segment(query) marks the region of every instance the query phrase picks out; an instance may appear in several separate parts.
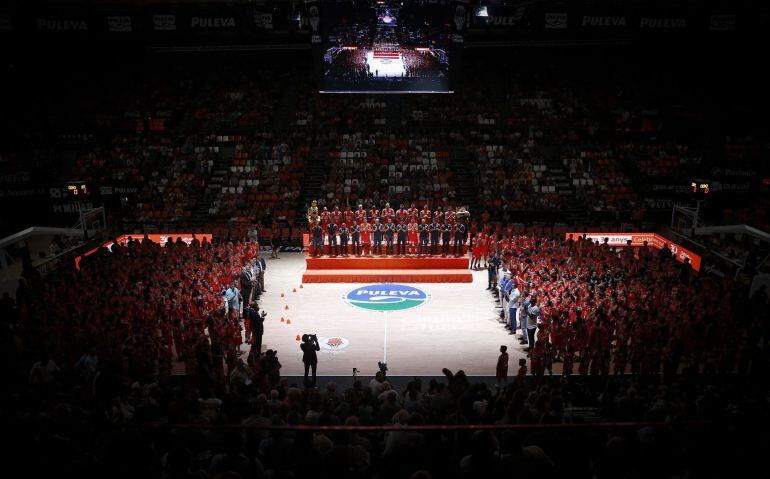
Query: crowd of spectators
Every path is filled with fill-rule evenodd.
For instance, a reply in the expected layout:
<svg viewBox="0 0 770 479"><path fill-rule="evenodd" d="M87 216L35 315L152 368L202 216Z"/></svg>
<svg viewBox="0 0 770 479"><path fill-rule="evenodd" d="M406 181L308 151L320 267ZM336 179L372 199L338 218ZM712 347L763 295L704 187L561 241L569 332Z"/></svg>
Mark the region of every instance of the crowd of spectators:
<svg viewBox="0 0 770 479"><path fill-rule="evenodd" d="M358 79L371 77L372 73L366 60L367 49L362 48L348 49L340 49L336 51L328 61L327 69L324 74L328 77L340 79L347 81L354 81Z"/></svg>
<svg viewBox="0 0 770 479"><path fill-rule="evenodd" d="M604 146L596 148L587 148L580 152L581 167L577 170L583 174L572 178L578 198L585 204L596 210L628 210L634 207L637 195L633 188L631 179L620 165L618 158L614 156L614 152L611 147Z"/></svg>
<svg viewBox="0 0 770 479"><path fill-rule="evenodd" d="M216 148L209 139L195 135L188 136L151 138L134 135L122 135L113 138L110 144L103 147L97 146L75 160L72 173L74 177L91 185L106 185L135 190L137 200L125 214L127 218L143 223L156 223L178 222L189 219L200 192L205 186L205 179L213 167Z"/></svg>
<svg viewBox="0 0 770 479"><path fill-rule="evenodd" d="M436 76L440 75L442 71L438 58L432 52L424 50L419 51L408 49L402 49L401 54L405 69L405 75L411 77Z"/></svg>
<svg viewBox="0 0 770 479"><path fill-rule="evenodd" d="M325 183L322 187L323 196L329 201L337 200L345 203L354 204L361 199L369 198L376 202L380 200L390 200L396 203L417 201L421 204L434 202L445 203L455 197L451 171L447 168L449 155L444 144L435 137L419 135L399 136L382 132L372 133L357 132L338 136L337 149L330 151L326 166L327 175Z"/></svg>
<svg viewBox="0 0 770 479"><path fill-rule="evenodd" d="M265 133L246 136L235 144L234 158L219 189L210 192L210 205L208 213L211 219L223 219L234 218L240 221L252 221L256 218L267 220L274 219L284 220L293 219L296 215L296 204L301 193L301 184L310 147L310 138L299 132L294 135L276 138L275 133Z"/></svg>
<svg viewBox="0 0 770 479"><path fill-rule="evenodd" d="M693 277L666 255L645 249L616 251L590 242L512 236L499 247L519 285L525 285L541 307L535 345L507 380L496 385L445 369L442 379L399 381L380 374L343 388L332 382L319 389L305 388L280 375L280 361L275 353L239 355L243 335L230 294L242 265L255 257L254 242L157 244L135 241L93 254L80 263L81 270L62 271L44 279L31 277L21 284L15 299L2 298L5 387L0 396L5 431L15 439L5 449L31 474L62 473L84 477L108 474L119 477L338 477L483 477L515 471L543 477L614 477L632 475L675 477L688 473L728 476L761 456L764 442L756 435L767 419L767 392L745 379L750 374L760 377L764 364L755 343L768 297L763 291L748 299L728 283ZM571 361L578 373L552 377L540 349L547 342L566 368ZM384 426L407 428L402 430L314 430L315 426ZM184 381L170 373L172 360L185 361ZM740 455L742 466L722 461L727 451ZM496 425L500 430L463 429L464 425ZM626 362L634 376L615 376ZM593 429L585 426L606 421L618 423ZM419 429L434 424L442 429Z"/></svg>
<svg viewBox="0 0 770 479"><path fill-rule="evenodd" d="M548 171L548 166L538 151L536 137L524 138L518 131L507 134L498 131L494 136L487 134L471 134L468 140L474 150L473 154L479 174L479 189L476 200L480 209L499 213L504 216L518 210L552 210L562 207L564 199L557 193L555 184Z"/></svg>
<svg viewBox="0 0 770 479"><path fill-rule="evenodd" d="M35 476L116 477L491 477L514 472L534 477L733 477L750 474L766 450L768 407L766 384L768 296L763 288L750 297L744 284L694 273L664 250L622 248L537 235L517 235L503 228L495 245L501 253L491 261L492 287L512 334L521 333L521 319L526 313L528 358L498 386L445 369L444 378L400 384L381 375L343 388L331 383L317 391L281 377L278 356L250 345L237 278L257 256L256 243L239 241L156 244L146 240L95 252L79 263L80 270L65 268L41 277L26 273L13 300L8 294L0 302L4 386L0 398L8 470ZM569 197L560 193L559 169L579 208L622 212L636 209L649 181L710 170L714 156L746 175L762 175L763 140L747 136L713 139L701 122L705 108L647 64L636 70L601 59L544 60L540 49L534 56L500 63L498 54L482 69L469 57L456 94L378 100L313 94L308 71L250 59L201 61L198 67L166 57L149 65L130 64L113 72L73 71L70 81L34 83L17 120L31 146L15 150L4 143L0 158L4 192L14 193L18 185L38 187L47 176L136 189L122 215L141 224L185 223L202 203L211 221L266 220L266 237L291 226L312 152L319 151L324 162L321 205L372 202L447 204L457 197L457 176L472 176L478 189L475 199L483 220L513 219L518 211L565 210ZM767 198L725 210L721 221L769 229ZM452 426L433 430L308 430L296 426ZM372 25L345 27L335 33L343 43L360 43L371 36ZM638 424L601 429L583 427L594 421L668 422L666 427ZM282 100L293 96L289 128L276 127ZM365 49L340 51L344 65L360 65ZM454 430L468 424L511 426L510 430ZM216 166L226 167L222 183L209 189ZM507 309L512 288L519 288L520 306ZM466 155L465 171L453 170L452 159ZM672 93L685 104L670 108L664 95ZM751 251L741 243L733 256L743 258ZM686 420L704 420L704 424L678 428ZM499 281L510 273L510 288ZM750 433L763 428L759 441Z"/></svg>
<svg viewBox="0 0 770 479"><path fill-rule="evenodd" d="M72 361L87 353L99 357L105 365L121 363L134 372L136 379L145 380L161 374L170 375L173 362L185 363L191 377L202 377L194 366L200 362L196 356L202 342L209 342L231 366L242 342L241 327L232 317L237 314L223 294L234 285L244 262L250 262L258 255L256 242L225 242L214 244L194 239L190 246L180 241L166 243L165 247L146 238L141 240L130 240L126 246L115 243L110 250L103 248L79 262L78 269L64 268L44 278L33 277L22 280L20 291L35 291L34 298L16 296L26 333L42 341L35 347L62 360Z"/></svg>
<svg viewBox="0 0 770 479"><path fill-rule="evenodd" d="M469 160L462 171L439 170L440 174L471 176L477 189L475 210L504 221L517 221L511 212L585 210L616 213L619 219L639 218L646 208L661 211L689 199L675 191L695 177L710 178L718 159L727 184L731 174L754 185L765 173L760 161L767 149L761 133L712 137L704 125L705 110L695 91L682 97L681 104L667 105L663 99L682 90L674 81L661 86L658 97L650 85L653 74L623 66L611 72L581 54L563 64L534 55L519 58L493 71L488 66L496 60L467 58L453 95L367 99L316 94L311 72L305 67L290 67L276 59L224 59L214 56L192 62L169 57L154 61L137 75L127 67L107 69L92 78L80 74L72 81L42 94L36 116L49 118L54 136L31 149L2 151L2 164L16 173L1 176L7 191L41 184L40 176L53 171L57 186L73 179L89 181L95 186L127 187L127 205L120 214L128 223L167 226L199 221L194 212L224 221L269 211L272 216L288 216L302 188L301 172L311 151L354 151L340 137L362 131L364 135L395 136L393 143L408 141L417 134L447 147L423 149ZM388 185L408 198L433 197L438 183L441 196L451 198L452 182L427 173ZM731 208L727 214L731 221L748 221L762 228L768 223L761 209ZM216 137L233 133L245 136L231 159ZM228 171L218 189L210 189L213 166L221 159ZM363 48L341 51L338 56L365 65ZM381 150L377 161L388 161L398 170L395 148ZM289 117L288 128L272 128L270 140L264 138L265 125L284 125L278 117ZM321 181L330 184L343 173L333 172ZM415 156L410 153L400 159L410 167ZM122 95L111 95L104 85L113 85ZM353 185L341 184L332 189L353 190ZM670 189L651 190L651 182ZM430 57L428 51L405 56ZM578 81L576 70L587 77Z"/></svg>
<svg viewBox="0 0 770 479"><path fill-rule="evenodd" d="M685 374L745 372L761 363L759 345L766 330L760 311L768 306L765 291L749 299L730 277L717 280L696 275L687 264L676 262L667 248L656 251L651 247L635 248L614 248L587 240L569 241L511 235L498 241L499 284L501 315L513 335L517 329L533 360L532 371L537 374L550 373L554 360L563 361L563 374Z"/></svg>

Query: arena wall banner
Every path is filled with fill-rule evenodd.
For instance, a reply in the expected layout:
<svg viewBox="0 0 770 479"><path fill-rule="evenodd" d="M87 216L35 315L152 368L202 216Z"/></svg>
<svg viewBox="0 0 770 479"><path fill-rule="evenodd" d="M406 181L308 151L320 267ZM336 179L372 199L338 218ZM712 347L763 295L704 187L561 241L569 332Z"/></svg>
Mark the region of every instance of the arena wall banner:
<svg viewBox="0 0 770 479"><path fill-rule="evenodd" d="M0 13L0 31L11 31L13 28L10 14L6 13L2 12L4 13Z"/></svg>
<svg viewBox="0 0 770 479"><path fill-rule="evenodd" d="M157 13L151 16L151 30L157 32L163 32L176 31L177 27L176 22L176 15L172 14Z"/></svg>
<svg viewBox="0 0 770 479"><path fill-rule="evenodd" d="M109 32L132 32L133 30L132 19L130 15L107 15L106 17L107 27Z"/></svg>
<svg viewBox="0 0 770 479"><path fill-rule="evenodd" d="M691 267L696 271L700 271L701 265L701 257L693 252L672 241L662 236L655 233L634 233L590 232L585 233L573 232L568 232L565 236L566 240L582 238L586 238L596 242L603 243L607 238L607 244L612 247L643 247L646 240L648 247L649 245L661 251L664 247L670 250L677 260L683 264L689 258Z"/></svg>
<svg viewBox="0 0 770 479"><path fill-rule="evenodd" d="M544 29L550 31L566 30L568 27L568 21L569 17L567 12L548 12L544 14Z"/></svg>
<svg viewBox="0 0 770 479"><path fill-rule="evenodd" d="M454 27L452 37L452 44L460 44L464 43L464 35L468 30L470 19L472 14L469 3L467 0L456 0L451 3L452 12L452 16Z"/></svg>
<svg viewBox="0 0 770 479"><path fill-rule="evenodd" d="M146 32L165 38L192 34L196 37L277 37L302 30L310 35L313 43L322 43L324 32L322 14L330 4L315 0L273 3L261 2L175 2L160 0L135 5L128 2L98 2L95 9L84 8L81 1L61 0L54 3L27 2L17 1L15 6L0 12L0 31L33 32L43 35L66 34L70 36L129 33L138 34ZM738 31L764 33L770 32L770 14L764 4L711 6L704 4L678 2L674 5L615 2L609 3L581 0L551 4L539 1L521 2L511 5L488 4L483 5L465 0L451 0L444 2L426 1L425 7L440 5L448 8L453 42L460 44L482 40L486 37L495 37L544 34L550 38L561 33L600 38L639 34L647 38L669 37L692 32L721 34ZM305 35L292 39L303 44Z"/></svg>
<svg viewBox="0 0 770 479"><path fill-rule="evenodd" d="M321 54L321 49L323 29L321 2L313 0L305 0L305 14L303 20L303 26L311 31L311 42L314 46L314 56L317 57Z"/></svg>
<svg viewBox="0 0 770 479"><path fill-rule="evenodd" d="M85 32L89 32L89 20L84 16L62 17L45 16L35 18L35 30L42 32L54 32L58 33Z"/></svg>
<svg viewBox="0 0 770 479"><path fill-rule="evenodd" d="M533 4L521 4L512 6L492 5L476 8L476 10L471 12L472 18L472 25L474 29L506 30L527 31L539 30L541 28L540 21L540 16L536 13L540 10Z"/></svg>
<svg viewBox="0 0 770 479"><path fill-rule="evenodd" d="M75 268L79 270L79 263L86 257L94 253L103 247L111 250L112 246L116 243L123 245L127 244L130 237L137 241L142 242L145 236L142 233L137 235L122 235L112 240L102 244L101 246L93 249L75 258ZM174 242L179 238L188 245L193 241L193 233L180 233L178 234L147 234L147 237L153 242L158 243L164 247L168 241ZM205 240L211 243L212 239L212 234L208 233L194 233L195 237L200 241Z"/></svg>
<svg viewBox="0 0 770 479"><path fill-rule="evenodd" d="M629 30L630 21L625 12L609 11L584 11L577 14L570 14L569 19L573 28L577 30L594 31L625 31Z"/></svg>

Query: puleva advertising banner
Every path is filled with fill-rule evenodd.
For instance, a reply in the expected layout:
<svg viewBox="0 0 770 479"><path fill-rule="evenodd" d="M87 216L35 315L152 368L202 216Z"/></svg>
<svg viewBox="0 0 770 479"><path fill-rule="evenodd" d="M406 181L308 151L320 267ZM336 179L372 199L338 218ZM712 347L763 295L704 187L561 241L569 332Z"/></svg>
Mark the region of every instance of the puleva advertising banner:
<svg viewBox="0 0 770 479"><path fill-rule="evenodd" d="M608 246L615 247L639 247L644 246L644 243L659 250L665 248L669 249L679 262L685 263L688 258L691 266L695 271L700 271L701 263L701 257L693 252L672 241L662 236L655 233L615 233L593 232L583 233L573 232L569 232L565 234L567 240L572 239L576 240L579 238L584 237L595 242L604 243L606 238Z"/></svg>

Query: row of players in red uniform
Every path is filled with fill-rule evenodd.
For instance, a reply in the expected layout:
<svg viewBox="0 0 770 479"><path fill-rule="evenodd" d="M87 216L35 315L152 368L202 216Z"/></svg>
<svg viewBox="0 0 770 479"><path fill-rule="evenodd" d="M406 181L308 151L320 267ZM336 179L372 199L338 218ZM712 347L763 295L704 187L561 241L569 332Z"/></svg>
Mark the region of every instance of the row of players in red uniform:
<svg viewBox="0 0 770 479"><path fill-rule="evenodd" d="M408 209L401 204L399 210L394 210L388 202L382 210L373 209L365 210L362 204L354 211L347 205L343 211L336 207L330 212L325 206L321 212L314 211L312 206L308 216L310 229L316 224L320 224L325 234L327 225L333 223L340 226L344 223L349 229L354 223L360 226L366 223L373 225L378 218L382 224L391 221L397 224L421 223L423 219L428 223L444 223L445 220L452 225L459 219L464 219L467 212L461 208L456 211L449 205L444 211L440 205L432 212L426 204L421 211L413 204Z"/></svg>
<svg viewBox="0 0 770 479"><path fill-rule="evenodd" d="M426 204L421 211L413 203L409 209L402 204L396 211L387 202L382 210L373 208L368 210L361 205L354 211L347 207L342 212L337 206L330 212L325 208L319 213L315 201L308 212L308 220L313 244L323 244L323 238L329 238L330 252L337 249L336 235L340 236L340 245L346 255L348 238L352 240L354 250L357 255L359 244L370 253L378 250L378 243L383 240L387 245L387 254L393 254L395 244L399 242L398 254L439 254L438 246L441 242L443 255L449 254L449 243L452 242L455 255L463 253L463 246L467 240L467 227L469 212L462 206L456 210L449 206L444 210L439 206L432 212ZM397 231L399 240L394 240ZM482 245L488 244L485 238ZM366 247L373 244L372 250ZM424 250L418 249L418 243ZM392 232L388 238L388 230ZM482 251L480 245L477 250Z"/></svg>

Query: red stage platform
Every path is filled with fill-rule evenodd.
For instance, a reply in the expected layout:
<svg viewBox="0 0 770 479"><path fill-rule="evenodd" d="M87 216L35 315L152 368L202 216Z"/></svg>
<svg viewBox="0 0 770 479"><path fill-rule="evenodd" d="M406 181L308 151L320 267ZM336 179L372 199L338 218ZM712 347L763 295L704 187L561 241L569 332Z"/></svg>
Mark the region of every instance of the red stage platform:
<svg viewBox="0 0 770 479"><path fill-rule="evenodd" d="M354 256L344 257L330 257L326 256L318 257L306 256L307 270L403 270L407 269L420 270L467 269L469 265L469 257L443 257L439 256L427 257L405 256L406 257L388 256L358 257Z"/></svg>
<svg viewBox="0 0 770 479"><path fill-rule="evenodd" d="M303 277L304 283L368 283L384 282L407 283L437 283L442 282L465 283L473 281L473 275L468 268L469 262L467 255L457 257L425 256L363 256L333 257L327 256L313 257L308 254L305 259L307 267Z"/></svg>
<svg viewBox="0 0 770 479"><path fill-rule="evenodd" d="M324 269L320 270L307 270L303 275L302 283L428 283L469 283L473 281L472 271L465 269L399 269L387 270L365 269Z"/></svg>

